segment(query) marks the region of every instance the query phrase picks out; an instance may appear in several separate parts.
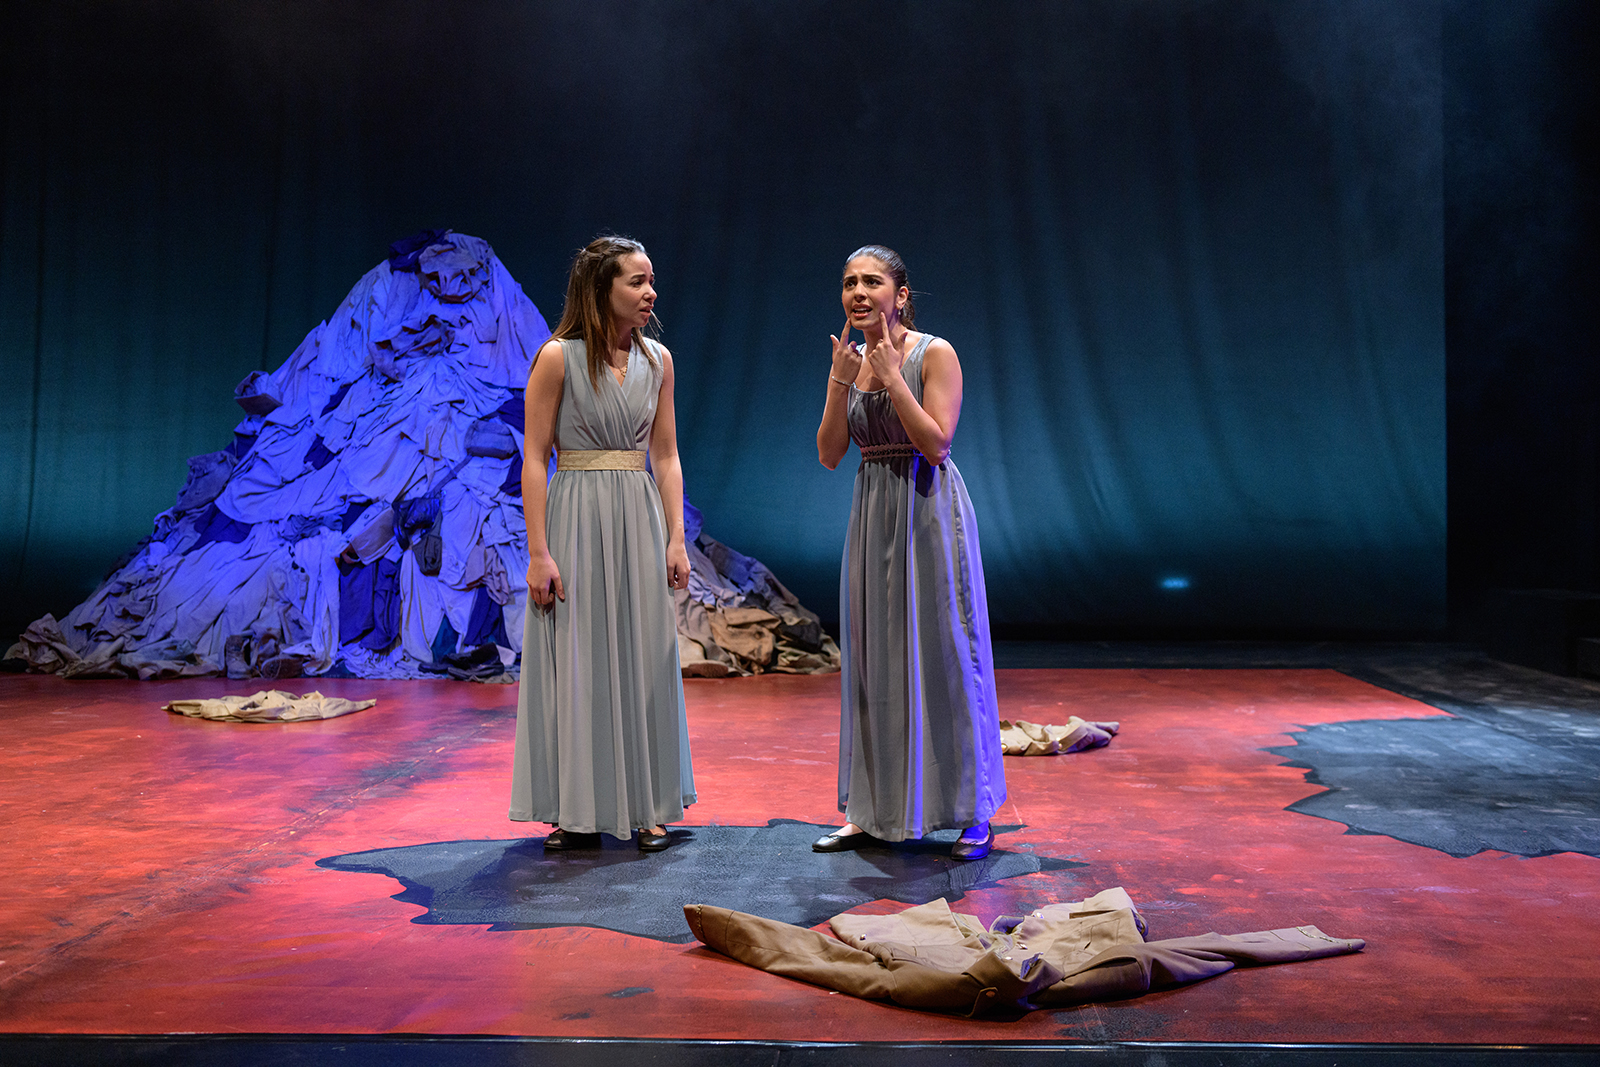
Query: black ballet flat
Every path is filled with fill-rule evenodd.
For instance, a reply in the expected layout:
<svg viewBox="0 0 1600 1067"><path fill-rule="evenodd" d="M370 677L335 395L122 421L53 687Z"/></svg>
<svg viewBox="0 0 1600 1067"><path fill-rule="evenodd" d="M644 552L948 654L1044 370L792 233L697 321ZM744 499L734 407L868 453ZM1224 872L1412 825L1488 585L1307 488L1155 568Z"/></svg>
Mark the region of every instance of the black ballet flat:
<svg viewBox="0 0 1600 1067"><path fill-rule="evenodd" d="M582 833L556 828L546 838L543 846L545 850L557 850L598 849L602 844L600 832Z"/></svg>
<svg viewBox="0 0 1600 1067"><path fill-rule="evenodd" d="M879 843L876 838L864 831L849 835L841 835L836 832L830 833L816 840L812 846L812 851L820 853L835 853L851 851Z"/></svg>
<svg viewBox="0 0 1600 1067"><path fill-rule="evenodd" d="M985 839L980 842L967 840L961 837L952 845L951 858L962 861L971 861L981 859L990 854L995 840L994 832L992 826L987 831Z"/></svg>
<svg viewBox="0 0 1600 1067"><path fill-rule="evenodd" d="M648 829L639 829L637 838L639 851L644 852L658 852L667 849L672 843L669 829L664 828L662 833L658 834Z"/></svg>

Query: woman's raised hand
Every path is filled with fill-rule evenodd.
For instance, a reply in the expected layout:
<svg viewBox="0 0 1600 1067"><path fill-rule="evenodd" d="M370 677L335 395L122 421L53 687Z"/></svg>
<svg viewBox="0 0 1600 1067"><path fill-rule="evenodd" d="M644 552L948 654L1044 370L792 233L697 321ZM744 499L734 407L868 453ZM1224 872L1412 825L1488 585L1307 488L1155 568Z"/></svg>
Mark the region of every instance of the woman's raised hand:
<svg viewBox="0 0 1600 1067"><path fill-rule="evenodd" d="M829 336L832 343L832 367L829 373L833 379L845 384L856 382L862 362L862 355L849 341L850 323L848 318L839 336Z"/></svg>
<svg viewBox="0 0 1600 1067"><path fill-rule="evenodd" d="M895 377L899 375L904 358L904 353L896 343L885 315L880 311L876 330L880 337L870 345L865 357L875 376L885 386Z"/></svg>

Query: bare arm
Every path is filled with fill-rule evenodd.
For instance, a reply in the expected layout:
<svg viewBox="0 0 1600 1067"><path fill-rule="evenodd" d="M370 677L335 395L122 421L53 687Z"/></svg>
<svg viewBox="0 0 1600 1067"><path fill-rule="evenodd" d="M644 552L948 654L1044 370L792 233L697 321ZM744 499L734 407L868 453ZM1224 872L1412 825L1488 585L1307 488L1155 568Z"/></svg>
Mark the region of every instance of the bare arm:
<svg viewBox="0 0 1600 1067"><path fill-rule="evenodd" d="M929 344L923 356L923 399L919 405L900 371L899 355L891 345L879 343L867 354L876 375L885 382L892 404L913 445L933 464L942 463L948 456L959 418L962 396L962 373L956 353L947 342L937 339Z"/></svg>
<svg viewBox="0 0 1600 1067"><path fill-rule="evenodd" d="M546 533L547 475L564 380L564 361L560 343L552 339L543 345L536 355L525 393L525 424L522 496L530 562L527 576L530 600L542 607L547 607L557 598L564 600L564 590L560 574L549 552Z"/></svg>
<svg viewBox="0 0 1600 1067"><path fill-rule="evenodd" d="M849 383L856 381L863 358L849 342L850 325L848 320L838 337L831 337L833 351L824 412L817 436L819 462L829 470L834 470L848 450L850 442L848 423Z"/></svg>
<svg viewBox="0 0 1600 1067"><path fill-rule="evenodd" d="M682 468L676 441L674 397L674 369L670 352L663 347L660 351L663 365L662 382L649 444L650 458L667 526L666 566L669 584L674 589L687 588L690 566L685 545Z"/></svg>

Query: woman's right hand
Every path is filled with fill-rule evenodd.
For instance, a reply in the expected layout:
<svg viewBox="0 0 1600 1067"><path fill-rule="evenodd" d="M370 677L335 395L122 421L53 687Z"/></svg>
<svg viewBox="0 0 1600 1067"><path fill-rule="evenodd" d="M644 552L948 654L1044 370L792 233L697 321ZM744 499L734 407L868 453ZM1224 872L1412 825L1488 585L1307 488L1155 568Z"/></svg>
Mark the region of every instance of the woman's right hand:
<svg viewBox="0 0 1600 1067"><path fill-rule="evenodd" d="M832 343L832 368L829 375L835 380L847 384L855 383L863 361L861 353L849 341L851 327L848 319L839 336L829 336Z"/></svg>
<svg viewBox="0 0 1600 1067"><path fill-rule="evenodd" d="M531 555L527 576L530 600L542 608L549 608L557 598L564 601L564 589L558 569L552 557L546 552L541 555Z"/></svg>

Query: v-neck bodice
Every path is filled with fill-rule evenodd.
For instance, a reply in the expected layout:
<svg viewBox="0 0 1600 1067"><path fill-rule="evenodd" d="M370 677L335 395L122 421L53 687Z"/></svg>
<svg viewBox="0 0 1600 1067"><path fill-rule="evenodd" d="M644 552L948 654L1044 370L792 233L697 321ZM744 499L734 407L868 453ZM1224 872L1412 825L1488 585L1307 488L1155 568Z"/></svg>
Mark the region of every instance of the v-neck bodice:
<svg viewBox="0 0 1600 1067"><path fill-rule="evenodd" d="M851 437L858 446L910 443L910 439L901 422L886 387L875 390L862 390L853 384L849 387L848 424ZM925 333L912 347L901 364L900 373L916 400L921 403L923 391L923 362L925 353L934 336Z"/></svg>
<svg viewBox="0 0 1600 1067"><path fill-rule="evenodd" d="M586 347L582 340L564 338L560 343L565 365L562 399L556 427L556 446L562 450L646 450L657 407L662 363L657 352L652 360L637 345L631 350L622 383L608 368L594 385L589 378Z"/></svg>

